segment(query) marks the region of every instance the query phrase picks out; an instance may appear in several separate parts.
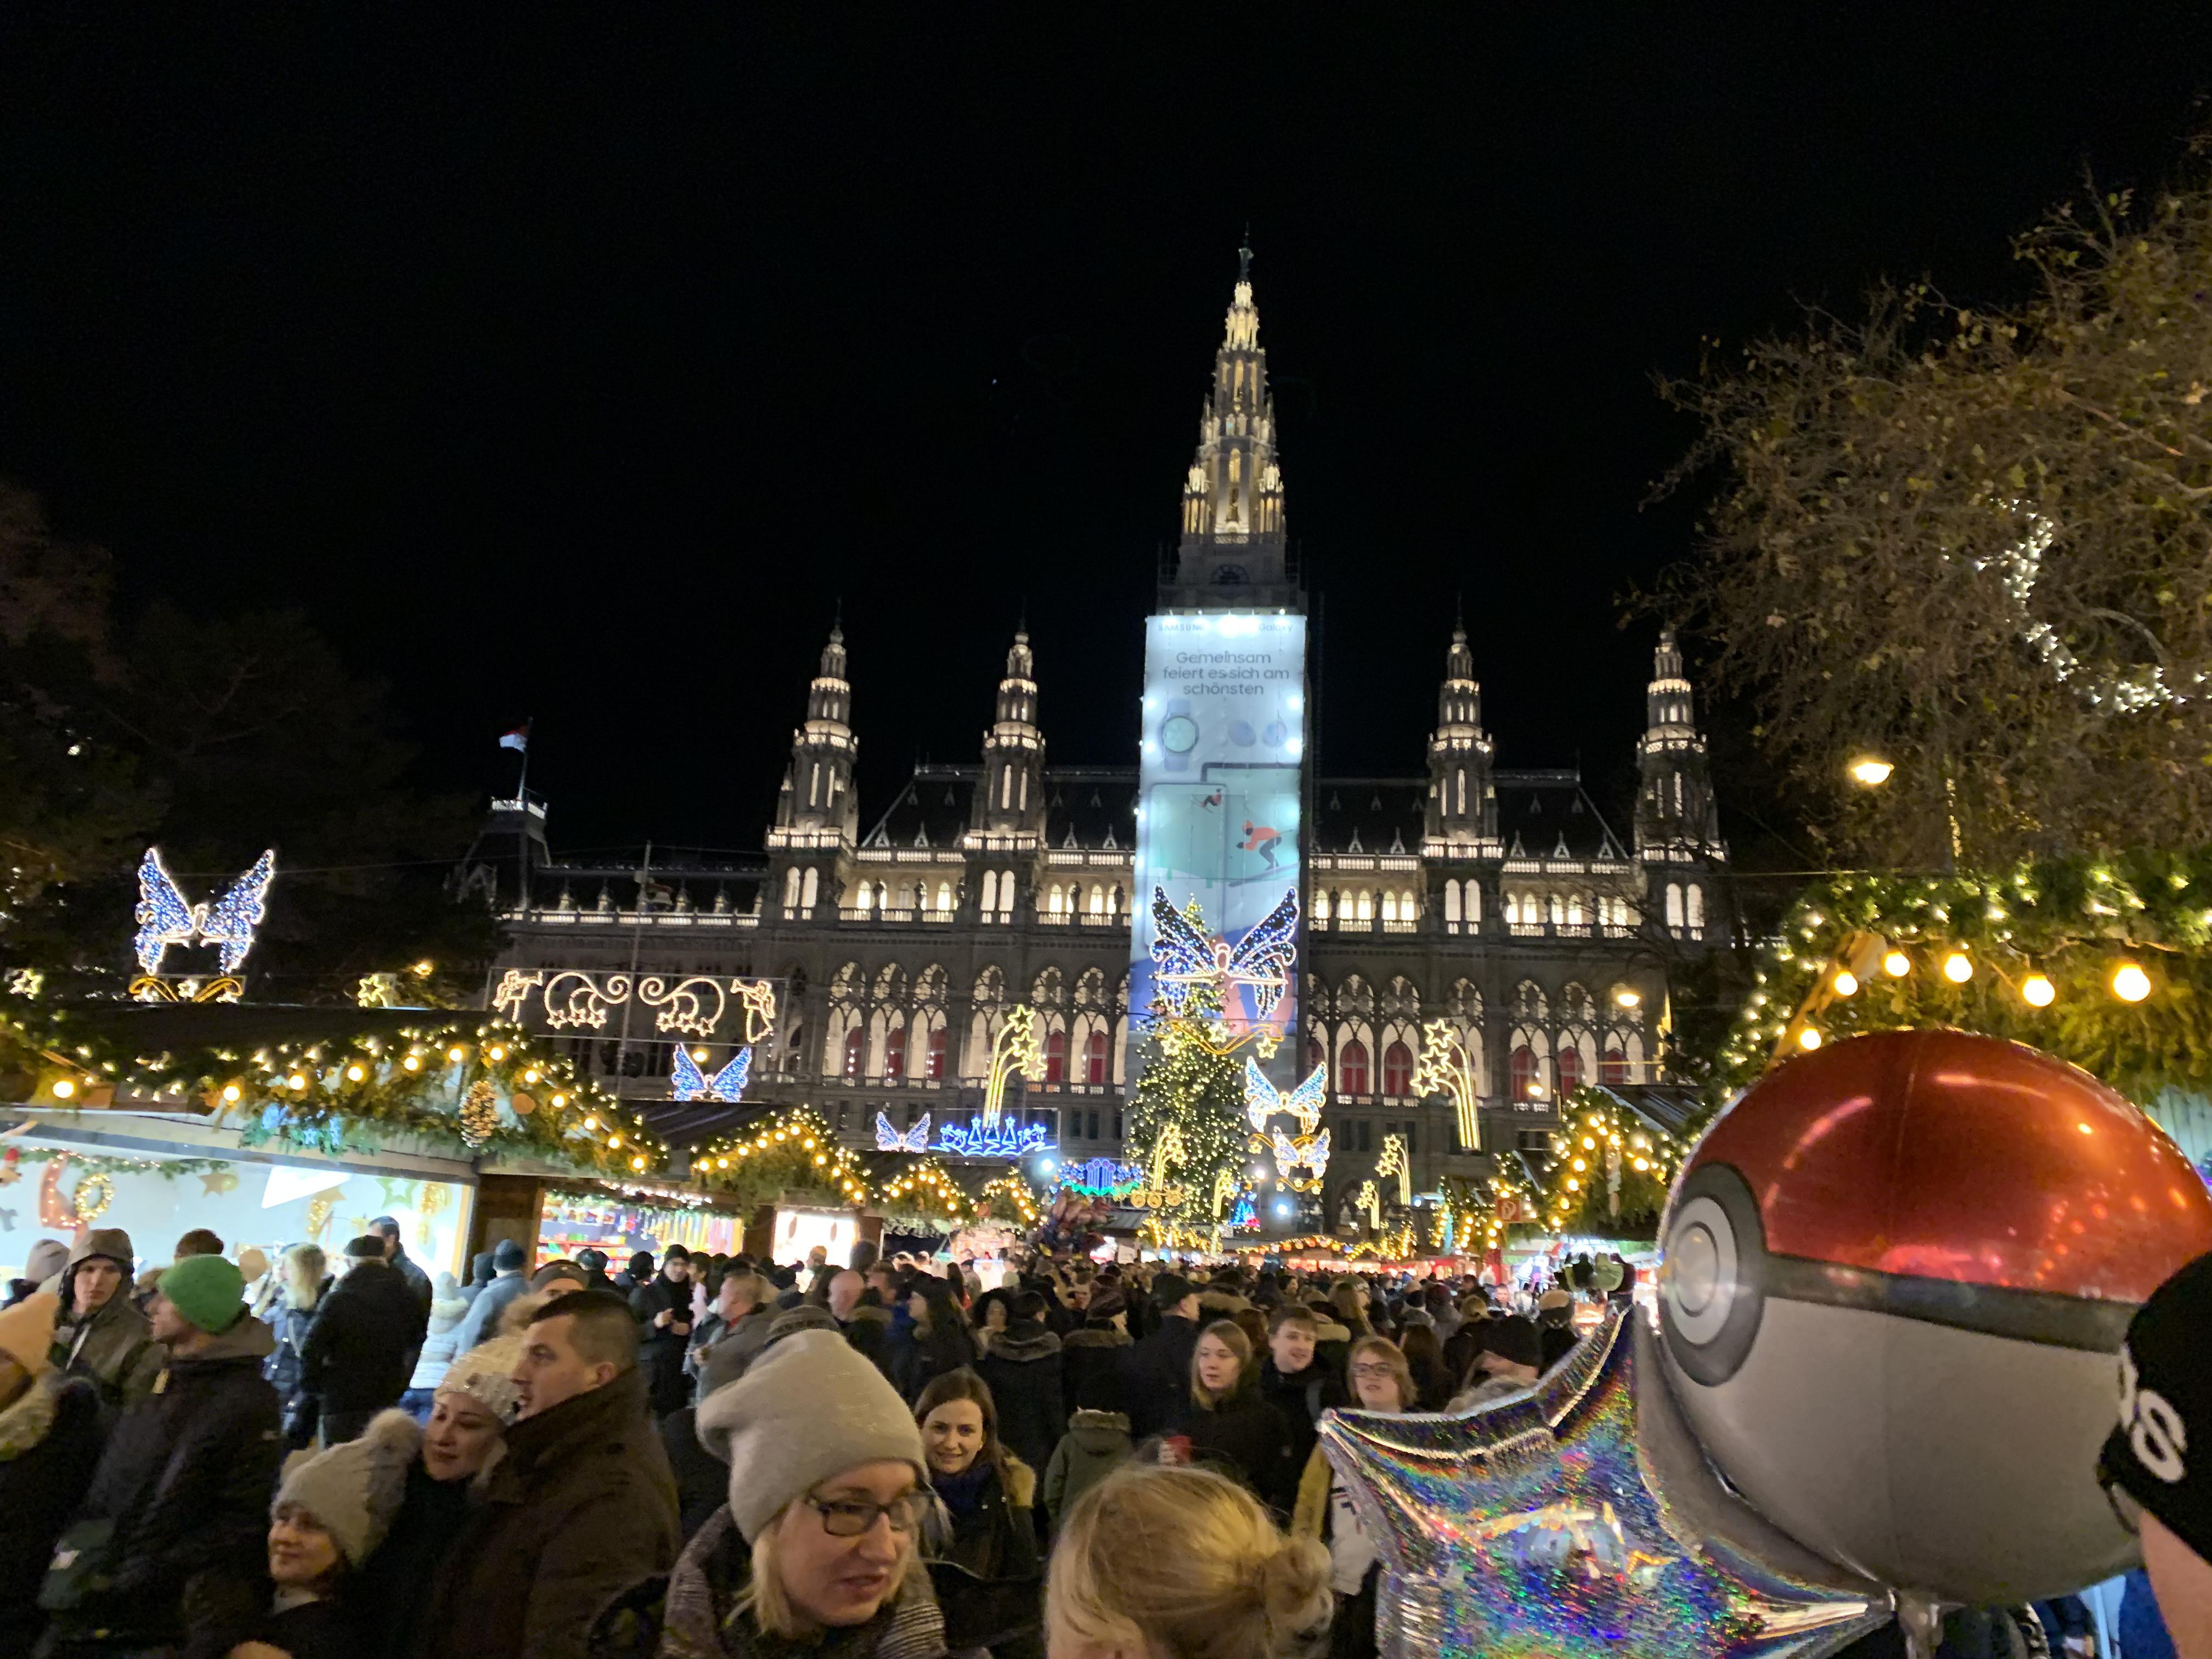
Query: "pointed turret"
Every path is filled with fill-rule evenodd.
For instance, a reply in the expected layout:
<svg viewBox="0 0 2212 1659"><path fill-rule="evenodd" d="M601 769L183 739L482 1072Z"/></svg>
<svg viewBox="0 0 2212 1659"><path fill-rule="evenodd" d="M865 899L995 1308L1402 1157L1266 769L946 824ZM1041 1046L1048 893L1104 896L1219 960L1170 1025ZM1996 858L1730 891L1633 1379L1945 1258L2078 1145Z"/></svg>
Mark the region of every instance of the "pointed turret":
<svg viewBox="0 0 2212 1659"><path fill-rule="evenodd" d="M805 724L794 731L792 760L778 796L777 830L811 832L805 836L787 834L778 838L785 844L850 842L857 832L857 803L852 786L857 742L849 722L851 695L842 626L833 626L820 659L819 672L810 685Z"/></svg>
<svg viewBox="0 0 2212 1659"><path fill-rule="evenodd" d="M989 835L1042 834L1046 811L1042 775L1045 745L1037 721L1037 692L1032 654L1026 631L1018 631L1008 653L1005 675L998 687L994 721L983 740L984 777L974 801L970 827Z"/></svg>
<svg viewBox="0 0 2212 1659"><path fill-rule="evenodd" d="M1176 607L1268 607L1297 604L1298 597L1288 568L1283 487L1276 447L1274 406L1267 382L1266 354L1258 343L1258 320L1249 276L1249 246L1240 248L1240 269L1217 355L1212 387L1202 409L1198 447L1184 486L1181 542L1174 579L1163 586L1162 604Z"/></svg>
<svg viewBox="0 0 2212 1659"><path fill-rule="evenodd" d="M1429 842L1464 848L1462 856L1473 856L1497 838L1497 802L1492 771L1492 744L1480 724L1480 691L1464 626L1455 626L1439 696L1438 723L1429 741L1430 788L1425 836Z"/></svg>
<svg viewBox="0 0 2212 1659"><path fill-rule="evenodd" d="M1704 740L1695 724L1692 692L1672 627L1662 629L1655 655L1654 676L1647 689L1647 731L1638 744L1639 792L1634 819L1638 855L1672 860L1725 860Z"/></svg>

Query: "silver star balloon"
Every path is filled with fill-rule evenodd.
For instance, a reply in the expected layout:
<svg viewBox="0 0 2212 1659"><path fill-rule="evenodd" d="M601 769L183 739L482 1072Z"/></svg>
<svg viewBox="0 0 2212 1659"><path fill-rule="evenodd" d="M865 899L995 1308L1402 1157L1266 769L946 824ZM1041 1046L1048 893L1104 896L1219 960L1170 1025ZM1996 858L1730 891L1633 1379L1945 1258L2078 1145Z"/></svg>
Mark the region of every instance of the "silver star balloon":
<svg viewBox="0 0 2212 1659"><path fill-rule="evenodd" d="M1321 1438L1382 1560L1376 1634L1383 1659L1465 1654L1506 1659L1819 1659L1890 1619L1887 1592L1807 1553L1759 1520L1713 1474L1674 1413L1645 1322L1619 1310L1530 1390L1457 1416L1333 1413L1322 1421Z"/></svg>

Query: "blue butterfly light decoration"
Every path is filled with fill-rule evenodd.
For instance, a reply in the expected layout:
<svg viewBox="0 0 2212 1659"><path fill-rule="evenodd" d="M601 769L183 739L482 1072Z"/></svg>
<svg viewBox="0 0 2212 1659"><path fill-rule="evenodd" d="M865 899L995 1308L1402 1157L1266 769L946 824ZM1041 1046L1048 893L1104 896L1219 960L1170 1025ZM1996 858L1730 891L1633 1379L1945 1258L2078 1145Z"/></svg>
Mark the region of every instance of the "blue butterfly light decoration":
<svg viewBox="0 0 2212 1659"><path fill-rule="evenodd" d="M879 1109L875 1121L877 1146L878 1151L925 1153L928 1151L931 1115L925 1112L912 1130L902 1133L892 1126L884 1113Z"/></svg>
<svg viewBox="0 0 2212 1659"><path fill-rule="evenodd" d="M1311 1135L1318 1125L1327 1097L1327 1066L1316 1066L1311 1074L1288 1092L1278 1091L1254 1060L1248 1056L1244 1073L1247 1116L1255 1133L1267 1134L1269 1118L1279 1112L1296 1117L1302 1134Z"/></svg>
<svg viewBox="0 0 2212 1659"><path fill-rule="evenodd" d="M740 1100L748 1079L752 1053L750 1045L739 1048L732 1059L712 1077L705 1076L685 1047L679 1044L675 1049L670 1090L674 1099L682 1103L704 1097L710 1100L733 1103Z"/></svg>
<svg viewBox="0 0 2212 1659"><path fill-rule="evenodd" d="M274 873L274 849L265 850L252 866L210 903L188 904L164 866L157 848L148 848L138 870L139 899L133 915L138 927L133 941L135 956L146 976L158 976L169 947L197 942L218 946L222 973L234 974L247 955L266 913L266 894Z"/></svg>

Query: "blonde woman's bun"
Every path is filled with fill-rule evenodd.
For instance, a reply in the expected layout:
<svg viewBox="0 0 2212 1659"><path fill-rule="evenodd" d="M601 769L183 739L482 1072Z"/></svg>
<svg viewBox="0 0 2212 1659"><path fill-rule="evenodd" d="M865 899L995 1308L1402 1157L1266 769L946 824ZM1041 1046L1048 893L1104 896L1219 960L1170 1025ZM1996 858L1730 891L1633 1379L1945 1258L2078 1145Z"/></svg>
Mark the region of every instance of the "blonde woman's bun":
<svg viewBox="0 0 2212 1659"><path fill-rule="evenodd" d="M1048 1572L1047 1613L1049 1627L1100 1647L1145 1650L1162 1659L1305 1659L1325 1646L1332 1606L1329 1553L1316 1539L1286 1539L1255 1498L1235 1482L1205 1469L1127 1463L1085 1493L1069 1512Z"/></svg>

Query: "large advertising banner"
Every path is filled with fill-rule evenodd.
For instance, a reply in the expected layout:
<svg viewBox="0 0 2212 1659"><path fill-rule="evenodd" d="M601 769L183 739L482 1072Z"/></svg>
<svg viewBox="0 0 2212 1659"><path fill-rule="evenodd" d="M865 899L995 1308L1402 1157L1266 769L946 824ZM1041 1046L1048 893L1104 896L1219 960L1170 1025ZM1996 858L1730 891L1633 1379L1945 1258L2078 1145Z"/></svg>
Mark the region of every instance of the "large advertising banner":
<svg viewBox="0 0 2212 1659"><path fill-rule="evenodd" d="M1148 620L1135 876L1132 1012L1146 1012L1157 991L1152 899L1157 889L1179 913L1195 898L1206 931L1230 953L1300 890L1302 784L1305 750L1305 618L1295 615L1200 614L1158 616ZM1226 956L1225 1014L1232 1023L1252 1018L1256 1005L1273 999L1246 992ZM1297 1021L1295 969L1263 1020L1277 1034L1294 1031ZM1302 1051L1286 1043L1267 1069L1285 1083Z"/></svg>

